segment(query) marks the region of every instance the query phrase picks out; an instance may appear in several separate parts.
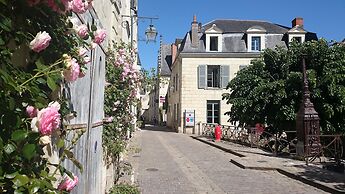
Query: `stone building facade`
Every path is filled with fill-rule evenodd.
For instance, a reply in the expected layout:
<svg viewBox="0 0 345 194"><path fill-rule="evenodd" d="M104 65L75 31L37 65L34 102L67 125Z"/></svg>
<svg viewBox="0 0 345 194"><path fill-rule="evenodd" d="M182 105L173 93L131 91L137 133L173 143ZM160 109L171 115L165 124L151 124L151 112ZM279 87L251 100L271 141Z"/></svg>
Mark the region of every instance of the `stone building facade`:
<svg viewBox="0 0 345 194"><path fill-rule="evenodd" d="M194 127L184 127L185 121L184 111L195 111L195 124L204 123L216 123L224 125L231 125L227 121L229 118L223 114L230 110L231 106L222 100L222 94L226 92L226 87L229 81L236 76L236 72L250 64L252 60L258 58L263 50L267 48L273 49L277 46L288 48L290 42L294 40L302 42L310 40L317 39L315 33L308 32L303 29L303 18L295 18L292 22L292 27L288 27L264 21L248 20L214 20L203 25L197 22L195 15L190 29L182 40L173 43L172 56L171 75L168 96L168 102L167 125L178 132L189 133L195 133Z"/></svg>

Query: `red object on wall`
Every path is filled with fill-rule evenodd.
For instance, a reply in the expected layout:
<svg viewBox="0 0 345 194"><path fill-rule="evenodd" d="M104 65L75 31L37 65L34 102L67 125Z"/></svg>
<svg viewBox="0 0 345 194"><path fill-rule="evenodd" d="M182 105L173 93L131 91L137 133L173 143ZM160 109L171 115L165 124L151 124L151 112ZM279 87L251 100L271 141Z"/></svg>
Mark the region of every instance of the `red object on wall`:
<svg viewBox="0 0 345 194"><path fill-rule="evenodd" d="M215 128L215 141L220 141L222 133L221 128L220 124L219 126L218 124Z"/></svg>

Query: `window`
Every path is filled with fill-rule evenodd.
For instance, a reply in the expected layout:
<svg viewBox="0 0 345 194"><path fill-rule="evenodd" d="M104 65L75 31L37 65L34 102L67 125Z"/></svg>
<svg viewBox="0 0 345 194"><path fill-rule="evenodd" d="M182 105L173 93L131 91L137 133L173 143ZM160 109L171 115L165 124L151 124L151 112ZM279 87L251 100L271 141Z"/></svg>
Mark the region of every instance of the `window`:
<svg viewBox="0 0 345 194"><path fill-rule="evenodd" d="M198 68L198 88L202 89L215 88L224 88L228 85L229 79L229 75L230 71L228 65L199 65Z"/></svg>
<svg viewBox="0 0 345 194"><path fill-rule="evenodd" d="M220 101L207 101L207 123L216 123L220 124Z"/></svg>
<svg viewBox="0 0 345 194"><path fill-rule="evenodd" d="M218 36L210 36L210 51L218 51Z"/></svg>
<svg viewBox="0 0 345 194"><path fill-rule="evenodd" d="M253 36L251 40L251 50L254 51L261 51L261 37L259 36Z"/></svg>
<svg viewBox="0 0 345 194"><path fill-rule="evenodd" d="M220 66L212 65L211 66L207 66L207 87L215 87L219 88L220 86Z"/></svg>
<svg viewBox="0 0 345 194"><path fill-rule="evenodd" d="M302 38L300 37L294 37L292 38L294 42L295 41L299 43L302 43Z"/></svg>

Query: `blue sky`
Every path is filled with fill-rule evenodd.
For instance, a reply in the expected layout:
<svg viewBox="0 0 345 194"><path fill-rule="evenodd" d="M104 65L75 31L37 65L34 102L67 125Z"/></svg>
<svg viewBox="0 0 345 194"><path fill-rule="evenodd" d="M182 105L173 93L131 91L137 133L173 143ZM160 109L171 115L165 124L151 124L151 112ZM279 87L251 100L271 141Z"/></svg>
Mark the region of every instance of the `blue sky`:
<svg viewBox="0 0 345 194"><path fill-rule="evenodd" d="M342 41L345 37L345 0L286 0L282 1L276 0L242 0L238 1L228 0L139 0L138 13L139 16L150 16L159 17L158 21L153 19L153 23L157 29L159 34L163 36L163 43L170 43L174 42L176 38L183 38L190 27L194 13L197 17L197 21L203 24L215 19L237 19L262 20L290 27L292 20L296 17L300 17L304 18L304 28L309 31L317 33L319 38L323 37L329 40ZM143 41L139 41L139 53L143 69L148 69L157 66L157 58L159 47L159 37L157 37L157 43L147 43ZM145 37L144 33L151 20L138 20L139 30L139 40Z"/></svg>

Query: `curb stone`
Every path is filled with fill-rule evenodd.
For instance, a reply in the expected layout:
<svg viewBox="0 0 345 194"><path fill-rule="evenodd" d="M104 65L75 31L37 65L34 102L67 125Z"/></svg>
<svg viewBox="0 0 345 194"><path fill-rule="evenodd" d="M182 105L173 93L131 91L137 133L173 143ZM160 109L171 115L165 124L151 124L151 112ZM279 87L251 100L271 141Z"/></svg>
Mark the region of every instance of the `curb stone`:
<svg viewBox="0 0 345 194"><path fill-rule="evenodd" d="M288 171L284 169L280 168L269 167L251 166L245 165L239 161L242 158L246 157L246 156L228 148L226 148L220 145L215 142L207 141L196 136L189 136L192 138L199 141L221 150L239 157L238 160L230 159L232 160L228 161L239 167L243 169L255 170L270 171L276 171L283 175L287 176L288 177L302 182L309 185L317 188L326 192L333 193L345 193L345 191L340 191L331 187L324 185L312 180L306 178L300 175L295 174Z"/></svg>

